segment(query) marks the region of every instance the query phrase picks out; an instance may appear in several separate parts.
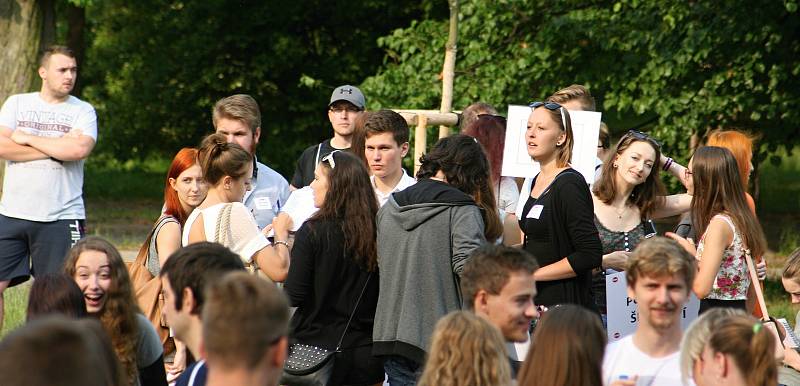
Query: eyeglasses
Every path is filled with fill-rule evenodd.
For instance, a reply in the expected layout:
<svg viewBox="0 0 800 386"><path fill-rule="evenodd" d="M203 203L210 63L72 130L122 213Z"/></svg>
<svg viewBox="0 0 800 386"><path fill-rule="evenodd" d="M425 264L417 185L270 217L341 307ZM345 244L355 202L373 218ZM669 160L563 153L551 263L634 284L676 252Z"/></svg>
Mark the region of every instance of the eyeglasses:
<svg viewBox="0 0 800 386"><path fill-rule="evenodd" d="M661 143L652 137L645 133L635 130L629 130L622 138L628 137L632 137L638 140L648 141L652 143L659 151L661 147Z"/></svg>
<svg viewBox="0 0 800 386"><path fill-rule="evenodd" d="M335 163L334 154L341 151L342 150L335 150L330 153L324 157L322 158L320 162L324 162L328 163L332 170L333 169L334 169L336 165Z"/></svg>
<svg viewBox="0 0 800 386"><path fill-rule="evenodd" d="M333 107L329 107L329 111L335 114L348 113L357 113L361 111L362 110L352 106L343 107L339 106L340 107L331 106Z"/></svg>
<svg viewBox="0 0 800 386"><path fill-rule="evenodd" d="M531 109L535 109L543 106L547 109L552 111L559 110L562 120L562 124L565 130L567 126L565 116L565 109L560 104L553 102L547 102L535 101L537 102L532 102L528 105Z"/></svg>

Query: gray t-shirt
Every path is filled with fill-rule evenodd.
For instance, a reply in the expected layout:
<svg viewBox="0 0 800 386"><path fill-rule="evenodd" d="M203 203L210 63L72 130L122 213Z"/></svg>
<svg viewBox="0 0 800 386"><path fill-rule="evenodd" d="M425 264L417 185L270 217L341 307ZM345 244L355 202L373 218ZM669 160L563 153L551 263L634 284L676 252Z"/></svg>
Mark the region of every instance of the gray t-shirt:
<svg viewBox="0 0 800 386"><path fill-rule="evenodd" d="M136 313L139 335L136 348L137 356L137 366L140 370L151 365L163 355L163 347L160 338L149 320L141 313Z"/></svg>
<svg viewBox="0 0 800 386"><path fill-rule="evenodd" d="M0 214L9 217L32 221L48 222L65 219L85 219L85 210L82 196L84 160L60 162L51 158L24 162L8 161L3 184L3 194L0 203ZM51 104L41 99L38 92L14 95L8 98L0 110L0 125L15 130L22 130L29 134L44 137L59 138L74 129L80 129L84 135L97 139L97 121L94 108L88 103L71 96L63 103Z"/></svg>

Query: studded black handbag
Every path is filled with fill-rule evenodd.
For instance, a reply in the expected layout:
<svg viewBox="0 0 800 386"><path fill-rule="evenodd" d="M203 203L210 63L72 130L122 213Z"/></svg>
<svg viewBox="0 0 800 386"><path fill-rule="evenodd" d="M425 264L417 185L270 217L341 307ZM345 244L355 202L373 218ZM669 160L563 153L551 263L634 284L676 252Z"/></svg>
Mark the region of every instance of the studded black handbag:
<svg viewBox="0 0 800 386"><path fill-rule="evenodd" d="M372 275L371 272L366 280L364 285L337 345L336 349L332 351L318 346L310 345L299 343L292 344L289 348L288 356L285 362L282 376L279 383L282 385L293 386L327 386L333 371L335 359L334 355L340 351L343 340L369 282Z"/></svg>

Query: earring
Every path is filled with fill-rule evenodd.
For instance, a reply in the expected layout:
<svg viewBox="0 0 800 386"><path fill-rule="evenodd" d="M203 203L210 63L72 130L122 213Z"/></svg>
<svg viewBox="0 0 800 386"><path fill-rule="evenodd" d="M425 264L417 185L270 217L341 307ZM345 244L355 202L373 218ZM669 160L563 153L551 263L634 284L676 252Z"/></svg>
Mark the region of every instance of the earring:
<svg viewBox="0 0 800 386"><path fill-rule="evenodd" d="M615 163L612 164L613 168L617 168L619 166Z"/></svg>
<svg viewBox="0 0 800 386"><path fill-rule="evenodd" d="M563 144L561 142L557 142L557 146L561 146Z"/></svg>

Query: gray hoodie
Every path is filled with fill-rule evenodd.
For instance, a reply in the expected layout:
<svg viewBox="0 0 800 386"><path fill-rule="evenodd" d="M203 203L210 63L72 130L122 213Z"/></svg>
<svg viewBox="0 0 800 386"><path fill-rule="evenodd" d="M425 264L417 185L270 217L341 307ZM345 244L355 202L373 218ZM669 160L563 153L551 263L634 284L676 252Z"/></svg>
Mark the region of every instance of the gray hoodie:
<svg viewBox="0 0 800 386"><path fill-rule="evenodd" d="M379 270L381 275L380 288L373 333L373 355L399 355L423 365L435 324L439 318L452 311L461 309L462 303L458 277L471 252L486 242L484 236L484 222L479 209L470 196L445 183L424 178L404 191L393 194L377 214Z"/></svg>

